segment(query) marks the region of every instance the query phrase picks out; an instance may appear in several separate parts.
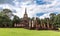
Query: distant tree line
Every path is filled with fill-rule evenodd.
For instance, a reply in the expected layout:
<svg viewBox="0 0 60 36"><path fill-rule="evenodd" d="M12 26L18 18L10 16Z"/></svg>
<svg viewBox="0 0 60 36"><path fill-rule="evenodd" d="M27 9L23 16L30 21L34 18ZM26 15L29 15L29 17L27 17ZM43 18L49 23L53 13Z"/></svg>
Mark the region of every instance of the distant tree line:
<svg viewBox="0 0 60 36"><path fill-rule="evenodd" d="M0 27L14 27L15 22L16 24L20 23L22 19L17 16L12 14L13 12L9 9L4 9L0 11ZM50 16L50 18L47 18L41 19L37 17L38 24L41 24L41 21L46 24L48 21L48 23L56 26L56 27L60 27L60 14L51 13ZM28 19L33 20L34 20L34 17ZM10 18L13 16L13 19Z"/></svg>

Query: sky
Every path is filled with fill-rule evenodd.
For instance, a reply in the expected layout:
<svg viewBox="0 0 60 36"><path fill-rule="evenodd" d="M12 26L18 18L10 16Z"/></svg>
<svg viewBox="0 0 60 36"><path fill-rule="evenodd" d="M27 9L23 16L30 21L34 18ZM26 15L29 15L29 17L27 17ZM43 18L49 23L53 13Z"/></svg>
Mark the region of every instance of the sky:
<svg viewBox="0 0 60 36"><path fill-rule="evenodd" d="M35 17L39 17L40 19L49 18L50 16L49 17L50 13L52 13L59 14L60 12L60 0L0 0L0 10L4 9L8 9L12 10L13 14L18 16L18 17L22 18L24 13L25 13L25 8L26 8L28 16L28 17L32 17L30 18Z"/></svg>

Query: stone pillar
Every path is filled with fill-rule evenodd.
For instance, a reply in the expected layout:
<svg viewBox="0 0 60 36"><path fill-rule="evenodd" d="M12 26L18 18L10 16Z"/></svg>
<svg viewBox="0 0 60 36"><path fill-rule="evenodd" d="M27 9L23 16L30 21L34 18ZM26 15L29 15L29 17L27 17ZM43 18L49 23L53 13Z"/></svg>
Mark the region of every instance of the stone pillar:
<svg viewBox="0 0 60 36"><path fill-rule="evenodd" d="M49 29L49 24L47 24L47 28Z"/></svg>
<svg viewBox="0 0 60 36"><path fill-rule="evenodd" d="M18 25L15 23L14 26L15 27Z"/></svg>
<svg viewBox="0 0 60 36"><path fill-rule="evenodd" d="M44 28L45 30L46 26L44 23Z"/></svg>
<svg viewBox="0 0 60 36"><path fill-rule="evenodd" d="M51 25L51 29L53 29L53 25Z"/></svg>
<svg viewBox="0 0 60 36"><path fill-rule="evenodd" d="M38 27L39 25L39 30L41 28L39 23Z"/></svg>
<svg viewBox="0 0 60 36"><path fill-rule="evenodd" d="M31 20L29 22L29 29L31 29L32 25Z"/></svg>
<svg viewBox="0 0 60 36"><path fill-rule="evenodd" d="M49 19L47 17L47 28L50 29L49 23Z"/></svg>
<svg viewBox="0 0 60 36"><path fill-rule="evenodd" d="M34 21L32 21L32 27L34 27Z"/></svg>
<svg viewBox="0 0 60 36"><path fill-rule="evenodd" d="M43 24L41 20L41 28L43 28Z"/></svg>
<svg viewBox="0 0 60 36"><path fill-rule="evenodd" d="M36 31L38 29L38 25L36 23Z"/></svg>

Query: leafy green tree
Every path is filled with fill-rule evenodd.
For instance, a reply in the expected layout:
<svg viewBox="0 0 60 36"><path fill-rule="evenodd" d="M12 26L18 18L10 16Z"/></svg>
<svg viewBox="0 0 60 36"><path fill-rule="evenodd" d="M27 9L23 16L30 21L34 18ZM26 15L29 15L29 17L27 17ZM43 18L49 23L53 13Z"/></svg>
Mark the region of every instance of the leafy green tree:
<svg viewBox="0 0 60 36"><path fill-rule="evenodd" d="M17 23L15 24L20 23L21 19L17 16L15 15L13 19L13 24L14 24Z"/></svg>
<svg viewBox="0 0 60 36"><path fill-rule="evenodd" d="M54 24L58 27L60 27L60 14L59 14L55 16Z"/></svg>
<svg viewBox="0 0 60 36"><path fill-rule="evenodd" d="M34 20L34 17L32 17L31 20Z"/></svg>
<svg viewBox="0 0 60 36"><path fill-rule="evenodd" d="M7 18L9 17L5 15L6 16L0 16L0 25L1 27L5 27L12 26L12 24L11 19Z"/></svg>
<svg viewBox="0 0 60 36"><path fill-rule="evenodd" d="M56 15L55 13L51 13L50 16L50 24L54 24L54 20L56 19L54 19Z"/></svg>
<svg viewBox="0 0 60 36"><path fill-rule="evenodd" d="M47 18L44 18L44 22L46 25L47 21Z"/></svg>
<svg viewBox="0 0 60 36"><path fill-rule="evenodd" d="M37 17L36 19L39 25L41 23L40 18Z"/></svg>
<svg viewBox="0 0 60 36"><path fill-rule="evenodd" d="M12 11L9 9L4 9L0 12L4 15L6 15L10 18L12 15L13 17Z"/></svg>
<svg viewBox="0 0 60 36"><path fill-rule="evenodd" d="M0 26L3 27L11 27L12 25L12 20L10 19L10 15L12 15L12 11L8 9L3 9L0 13Z"/></svg>

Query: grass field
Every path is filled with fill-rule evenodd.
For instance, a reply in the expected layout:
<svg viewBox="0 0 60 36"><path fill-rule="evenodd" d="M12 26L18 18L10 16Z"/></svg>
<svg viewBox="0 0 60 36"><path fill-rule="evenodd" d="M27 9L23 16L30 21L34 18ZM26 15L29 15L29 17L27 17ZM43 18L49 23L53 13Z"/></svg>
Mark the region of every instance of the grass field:
<svg viewBox="0 0 60 36"><path fill-rule="evenodd" d="M56 31L48 30L30 30L19 28L0 28L0 36L60 36L60 31Z"/></svg>

